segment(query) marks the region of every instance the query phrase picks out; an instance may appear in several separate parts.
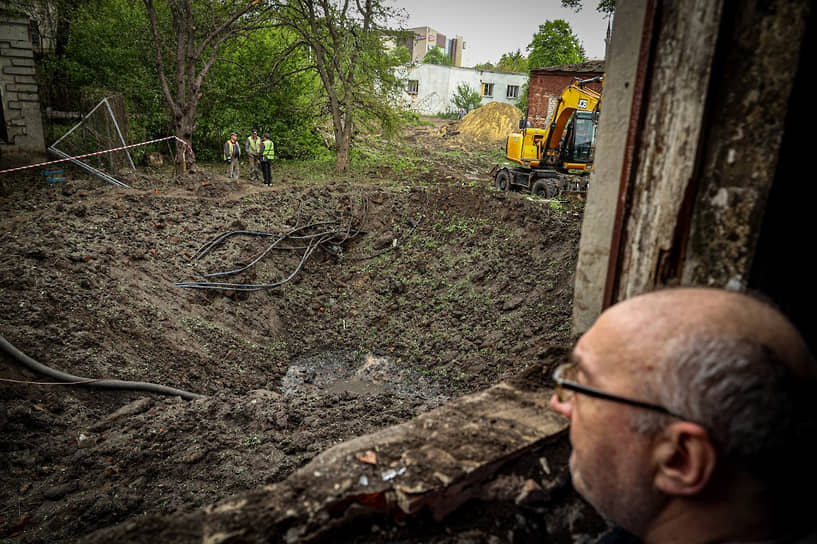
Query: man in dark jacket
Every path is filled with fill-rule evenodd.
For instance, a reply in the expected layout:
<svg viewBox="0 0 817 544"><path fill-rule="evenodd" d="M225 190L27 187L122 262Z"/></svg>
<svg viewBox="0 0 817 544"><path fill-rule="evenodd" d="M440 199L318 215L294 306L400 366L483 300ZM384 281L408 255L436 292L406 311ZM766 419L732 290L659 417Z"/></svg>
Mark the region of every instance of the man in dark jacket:
<svg viewBox="0 0 817 544"><path fill-rule="evenodd" d="M753 296L712 288L679 288L661 290L627 299L607 309L575 345L570 362L560 366L554 374L557 389L550 402L552 408L570 419L571 455L569 465L574 488L592 504L602 516L648 544L722 542L815 543L815 524L813 515L817 429L817 364L802 336L780 311Z"/></svg>
<svg viewBox="0 0 817 544"><path fill-rule="evenodd" d="M264 133L263 136L260 147L260 164L264 180L264 185L269 186L271 185L271 163L274 158L274 145L270 138L268 133Z"/></svg>

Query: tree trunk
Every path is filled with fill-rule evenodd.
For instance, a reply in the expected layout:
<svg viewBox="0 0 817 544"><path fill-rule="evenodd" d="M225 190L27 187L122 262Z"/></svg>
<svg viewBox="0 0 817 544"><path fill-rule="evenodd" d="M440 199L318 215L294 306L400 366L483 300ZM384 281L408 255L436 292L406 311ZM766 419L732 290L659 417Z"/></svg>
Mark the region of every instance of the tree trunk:
<svg viewBox="0 0 817 544"><path fill-rule="evenodd" d="M341 128L336 134L336 171L341 172L348 170L349 164L349 157L353 132L351 120L346 119Z"/></svg>
<svg viewBox="0 0 817 544"><path fill-rule="evenodd" d="M194 124L191 120L192 116L185 116L176 123L175 132L176 137L184 141L176 140L176 146L177 152L175 162L175 172L177 176L183 175L191 170L195 164L195 155L192 148L192 135Z"/></svg>

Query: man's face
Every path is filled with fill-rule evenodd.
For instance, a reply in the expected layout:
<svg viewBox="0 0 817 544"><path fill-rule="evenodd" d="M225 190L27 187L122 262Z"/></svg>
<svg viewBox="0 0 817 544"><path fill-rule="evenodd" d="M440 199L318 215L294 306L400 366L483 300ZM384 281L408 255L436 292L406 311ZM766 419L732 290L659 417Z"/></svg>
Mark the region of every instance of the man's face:
<svg viewBox="0 0 817 544"><path fill-rule="evenodd" d="M570 401L561 403L555 395L551 400L551 408L571 419L570 438L572 447L570 467L574 488L605 517L634 532L638 532L654 514L661 500L652 484L649 440L631 429L631 423L634 407L576 393ZM596 323L578 342L571 356L577 366L576 381L612 393L639 399L634 382L643 371L644 341L639 343L638 331L624 313L615 308L602 315Z"/></svg>

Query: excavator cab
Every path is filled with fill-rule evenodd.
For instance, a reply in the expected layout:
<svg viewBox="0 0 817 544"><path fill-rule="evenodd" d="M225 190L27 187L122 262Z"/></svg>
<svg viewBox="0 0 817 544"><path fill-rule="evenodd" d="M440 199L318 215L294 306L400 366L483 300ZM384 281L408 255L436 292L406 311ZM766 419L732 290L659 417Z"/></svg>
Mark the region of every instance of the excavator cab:
<svg viewBox="0 0 817 544"><path fill-rule="evenodd" d="M597 114L590 112L580 112L575 112L568 128L565 132L562 150L563 166L568 171L574 170L591 171L594 157L595 145L595 134L597 122Z"/></svg>

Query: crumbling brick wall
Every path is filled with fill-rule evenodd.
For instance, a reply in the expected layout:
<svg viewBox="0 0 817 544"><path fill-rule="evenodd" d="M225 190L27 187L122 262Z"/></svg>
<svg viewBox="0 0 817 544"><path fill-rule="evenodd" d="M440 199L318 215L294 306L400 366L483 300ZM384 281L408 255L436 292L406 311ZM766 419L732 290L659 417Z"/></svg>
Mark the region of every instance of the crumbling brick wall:
<svg viewBox="0 0 817 544"><path fill-rule="evenodd" d="M45 154L43 124L41 115L34 55L28 34L28 18L7 10L0 10L0 69L0 96L2 103L2 126L0 130L0 147L4 157L14 154Z"/></svg>

